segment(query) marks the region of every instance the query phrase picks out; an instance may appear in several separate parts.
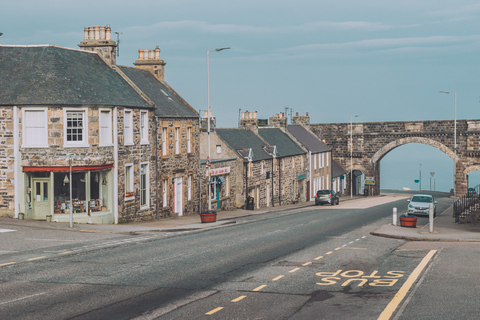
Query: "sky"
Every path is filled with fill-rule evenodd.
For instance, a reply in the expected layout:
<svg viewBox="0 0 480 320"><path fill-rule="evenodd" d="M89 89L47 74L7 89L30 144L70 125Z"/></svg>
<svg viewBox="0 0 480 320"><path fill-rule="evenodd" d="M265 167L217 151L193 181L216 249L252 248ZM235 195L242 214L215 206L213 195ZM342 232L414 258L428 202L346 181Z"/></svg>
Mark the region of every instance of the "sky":
<svg viewBox="0 0 480 320"><path fill-rule="evenodd" d="M195 110L207 110L207 50L224 47L232 49L210 53L210 107L219 127L237 127L239 111L258 111L258 118L265 119L286 110L304 115L308 112L312 123L350 122L351 115L359 115L355 122L409 121L422 120L448 120L454 118L454 97L438 91L457 92L457 119L480 119L480 63L480 2L472 0L405 0L401 1L359 0L254 0L233 1L227 0L146 0L136 1L114 0L15 0L5 0L0 9L0 44L24 45L47 44L76 48L83 39L83 27L110 25L114 41L118 33L120 43L117 64L131 66L138 57L138 49L153 49L158 45L161 50L161 58L166 62L165 79ZM381 162L382 188L419 188L413 181L419 177L422 168L422 190L429 186L430 172L436 172L436 190L448 191L452 188L453 162L446 155L429 146L410 144L393 150ZM471 174L470 185L480 184L480 176Z"/></svg>

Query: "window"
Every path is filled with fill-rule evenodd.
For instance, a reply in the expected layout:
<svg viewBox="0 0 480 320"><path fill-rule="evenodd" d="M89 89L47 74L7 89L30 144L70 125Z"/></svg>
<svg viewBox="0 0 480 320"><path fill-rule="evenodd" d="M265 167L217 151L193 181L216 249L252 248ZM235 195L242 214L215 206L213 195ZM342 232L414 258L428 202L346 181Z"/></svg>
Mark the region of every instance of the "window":
<svg viewBox="0 0 480 320"><path fill-rule="evenodd" d="M175 154L179 154L180 152L180 141L179 133L180 129L179 127L175 127L174 135L175 143Z"/></svg>
<svg viewBox="0 0 480 320"><path fill-rule="evenodd" d="M113 144L112 135L113 137L112 130L112 111L110 110L100 110L100 124L99 122L100 130L100 145L103 146L108 146Z"/></svg>
<svg viewBox="0 0 480 320"><path fill-rule="evenodd" d="M133 164L126 164L125 167L125 197L128 198L134 197L134 175Z"/></svg>
<svg viewBox="0 0 480 320"><path fill-rule="evenodd" d="M87 124L86 109L79 110L65 110L65 116L66 122L64 127L65 139L65 146L88 146L87 135L88 128Z"/></svg>
<svg viewBox="0 0 480 320"><path fill-rule="evenodd" d="M216 145L216 150L217 154L221 154L222 153L222 149L221 145Z"/></svg>
<svg viewBox="0 0 480 320"><path fill-rule="evenodd" d="M314 170L318 169L317 168L317 160L316 162L317 158L317 155L315 155L313 156L314 164Z"/></svg>
<svg viewBox="0 0 480 320"><path fill-rule="evenodd" d="M325 153L322 153L321 156L321 168L324 168L325 160Z"/></svg>
<svg viewBox="0 0 480 320"><path fill-rule="evenodd" d="M144 208L149 206L149 164L147 163L141 163L140 168L140 208Z"/></svg>
<svg viewBox="0 0 480 320"><path fill-rule="evenodd" d="M168 182L167 179L164 179L163 182L163 207L167 207L167 198L168 192L167 194L168 188L167 190L168 186Z"/></svg>
<svg viewBox="0 0 480 320"><path fill-rule="evenodd" d="M191 127L188 127L187 130L187 153L191 153L192 152L191 143Z"/></svg>
<svg viewBox="0 0 480 320"><path fill-rule="evenodd" d="M189 202L192 198L192 176L190 175L188 176L187 185L187 200L189 200Z"/></svg>
<svg viewBox="0 0 480 320"><path fill-rule="evenodd" d="M126 145L130 145L134 143L133 138L133 118L132 111L130 110L125 110L124 113L124 144Z"/></svg>
<svg viewBox="0 0 480 320"><path fill-rule="evenodd" d="M328 168L329 164L329 153L326 153L326 165Z"/></svg>
<svg viewBox="0 0 480 320"><path fill-rule="evenodd" d="M225 196L229 196L229 175L225 175Z"/></svg>
<svg viewBox="0 0 480 320"><path fill-rule="evenodd" d="M146 111L141 111L140 116L140 130L141 140L141 144L148 144L149 141L148 136L148 112Z"/></svg>
<svg viewBox="0 0 480 320"><path fill-rule="evenodd" d="M163 127L165 128L162 128L162 156L166 156L167 154L167 128Z"/></svg>
<svg viewBox="0 0 480 320"><path fill-rule="evenodd" d="M264 161L262 161L261 164L261 174L265 173L264 172Z"/></svg>
<svg viewBox="0 0 480 320"><path fill-rule="evenodd" d="M46 108L40 109L23 109L23 147L48 147L47 124L47 116Z"/></svg>

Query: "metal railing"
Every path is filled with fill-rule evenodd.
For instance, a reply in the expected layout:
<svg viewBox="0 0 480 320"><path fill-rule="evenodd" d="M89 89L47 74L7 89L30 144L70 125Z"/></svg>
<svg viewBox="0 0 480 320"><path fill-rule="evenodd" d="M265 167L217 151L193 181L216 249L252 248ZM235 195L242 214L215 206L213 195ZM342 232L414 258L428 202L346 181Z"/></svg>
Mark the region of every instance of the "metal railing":
<svg viewBox="0 0 480 320"><path fill-rule="evenodd" d="M467 194L459 198L454 202L453 211L454 218L456 223L465 221L469 218L474 217L472 216L480 211L480 198L478 192L475 194Z"/></svg>

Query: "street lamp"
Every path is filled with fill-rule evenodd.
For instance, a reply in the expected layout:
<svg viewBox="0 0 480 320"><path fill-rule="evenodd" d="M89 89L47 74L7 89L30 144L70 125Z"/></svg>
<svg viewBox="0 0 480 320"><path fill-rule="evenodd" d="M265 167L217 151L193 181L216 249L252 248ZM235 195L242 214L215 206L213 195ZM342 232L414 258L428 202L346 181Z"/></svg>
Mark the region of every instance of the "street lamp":
<svg viewBox="0 0 480 320"><path fill-rule="evenodd" d="M353 115L355 116L351 116L350 133L350 150L351 148L350 157L351 162L350 181L350 190L351 200L353 197L353 117L359 117L359 115Z"/></svg>
<svg viewBox="0 0 480 320"><path fill-rule="evenodd" d="M435 191L434 187L432 190L432 181L434 178L435 172L430 172L431 176L430 183L430 189L431 191Z"/></svg>
<svg viewBox="0 0 480 320"><path fill-rule="evenodd" d="M456 201L456 171L457 153L457 145L456 138L457 134L456 123L456 113L457 109L456 104L456 92L442 91L440 91L440 93L451 94L455 95L454 96L454 171L453 175L454 179L453 183L454 195L454 201Z"/></svg>
<svg viewBox="0 0 480 320"><path fill-rule="evenodd" d="M211 115L210 106L210 96L209 63L209 56L210 52L218 52L224 50L230 49L230 47L222 47L224 48L219 48L212 50L207 50L207 117L208 125L207 123L208 129L207 128L208 148L208 158L207 164L210 160L211 151L210 148L210 119ZM208 211L211 211L210 183L211 167L211 166L212 165L208 166L208 182L207 187L208 207Z"/></svg>

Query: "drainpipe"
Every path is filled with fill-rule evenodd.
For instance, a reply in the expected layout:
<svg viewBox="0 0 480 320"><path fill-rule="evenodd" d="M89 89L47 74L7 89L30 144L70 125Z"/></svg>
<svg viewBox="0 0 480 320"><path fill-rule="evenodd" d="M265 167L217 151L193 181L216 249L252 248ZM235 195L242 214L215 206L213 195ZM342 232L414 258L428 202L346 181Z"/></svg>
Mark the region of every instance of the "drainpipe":
<svg viewBox="0 0 480 320"><path fill-rule="evenodd" d="M308 160L309 166L309 174L310 188L309 201L311 201L313 197L314 190L313 189L312 171L312 160L311 162L312 156L311 151L309 151L309 162Z"/></svg>
<svg viewBox="0 0 480 320"><path fill-rule="evenodd" d="M158 131L159 133L158 126L158 119L154 114L155 136L155 149L154 147L155 153L155 173L156 171L155 183L156 193L155 191L156 196L156 200L155 211L156 211L155 215L156 219L158 219L159 213L159 194L158 196L159 191L158 166Z"/></svg>
<svg viewBox="0 0 480 320"><path fill-rule="evenodd" d="M20 192L20 188L19 183L20 185L19 174L19 141L18 108L17 106L13 106L13 122L14 128L13 126L14 146L14 203L14 217L18 219L18 214L20 210L20 198L19 200Z"/></svg>
<svg viewBox="0 0 480 320"><path fill-rule="evenodd" d="M272 199L272 207L274 207L274 164L275 156L272 156L272 168L271 181L272 189L271 187L272 191L271 189L272 197L271 197Z"/></svg>
<svg viewBox="0 0 480 320"><path fill-rule="evenodd" d="M114 197L113 202L114 220L114 224L118 224L119 217L118 214L118 177L118 163L119 165L118 156L118 127L117 111L117 107L114 107L113 112L113 123L117 125L113 126L114 148L114 152L113 185L113 193Z"/></svg>
<svg viewBox="0 0 480 320"><path fill-rule="evenodd" d="M280 166L281 162L281 160L280 158L278 162L279 176L278 180L279 184L278 185L279 201L279 206L281 206L281 164Z"/></svg>

